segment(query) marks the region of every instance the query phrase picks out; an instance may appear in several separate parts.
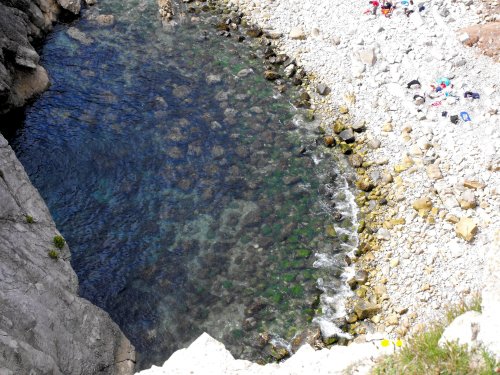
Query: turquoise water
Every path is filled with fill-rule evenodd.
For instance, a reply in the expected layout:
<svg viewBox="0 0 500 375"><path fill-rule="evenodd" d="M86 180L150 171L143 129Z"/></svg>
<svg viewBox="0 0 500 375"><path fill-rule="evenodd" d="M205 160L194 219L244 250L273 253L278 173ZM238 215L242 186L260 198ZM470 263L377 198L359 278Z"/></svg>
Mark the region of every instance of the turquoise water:
<svg viewBox="0 0 500 375"><path fill-rule="evenodd" d="M262 49L255 40L238 43L235 38L220 38L213 26L219 18L204 12L195 23L187 19L172 29L165 29L157 17L156 1L101 0L98 8L93 8L72 24L57 26L42 50L42 59L54 85L26 111L24 124L9 137L13 148L50 208L57 225L72 249L72 264L80 279L80 294L109 312L138 350L140 368L163 363L173 351L190 343L204 331L223 341L235 357L269 361L271 345L259 344L258 333L269 332L276 339L288 341L331 307L318 303L321 292L335 293L341 286L342 256L354 242L349 202L338 179L335 158L317 142L316 123L307 124L290 103L297 94L292 88L282 96L263 76ZM91 19L96 12L115 15L115 24L104 28ZM85 33L92 43L81 43L67 34L70 25ZM333 224L342 231L337 237L328 237L328 226ZM244 77L237 72L249 68L254 71ZM303 155L298 151L305 145L309 151Z"/></svg>

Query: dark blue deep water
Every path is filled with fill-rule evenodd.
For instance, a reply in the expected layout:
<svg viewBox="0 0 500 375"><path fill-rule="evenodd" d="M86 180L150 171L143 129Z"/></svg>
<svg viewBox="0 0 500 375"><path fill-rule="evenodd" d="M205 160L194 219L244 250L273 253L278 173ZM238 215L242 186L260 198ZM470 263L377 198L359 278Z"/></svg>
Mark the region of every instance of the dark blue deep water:
<svg viewBox="0 0 500 375"><path fill-rule="evenodd" d="M310 324L312 318L332 313L332 307L318 301L321 290L332 296L341 289L342 255L353 245L351 205L339 179L335 158L324 148L315 144L317 123L306 123L290 103L296 93L292 88L282 96L263 76L262 53L257 41L236 42L235 38L220 38L213 25L220 17L202 14L199 22L184 21L172 29L165 29L157 17L156 1L103 0L71 25L58 25L43 48L42 57L53 83L50 89L26 111L25 121L9 139L32 180L41 193L72 250L72 264L79 277L81 295L108 311L137 348L140 367L163 363L173 351L188 344L204 331L223 341L236 357L268 360L271 346L259 344L258 333L270 332L272 337L288 341ZM100 26L91 18L98 13L115 15L113 26ZM86 34L79 42L69 26ZM298 152L304 144L309 151L303 155ZM248 75L238 73L245 69L253 69ZM334 225L338 235L331 235Z"/></svg>

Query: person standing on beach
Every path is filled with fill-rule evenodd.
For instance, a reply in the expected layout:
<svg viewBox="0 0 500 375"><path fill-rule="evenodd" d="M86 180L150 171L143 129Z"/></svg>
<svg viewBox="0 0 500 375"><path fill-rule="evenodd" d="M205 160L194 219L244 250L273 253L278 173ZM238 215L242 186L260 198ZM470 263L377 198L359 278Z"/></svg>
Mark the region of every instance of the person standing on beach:
<svg viewBox="0 0 500 375"><path fill-rule="evenodd" d="M372 11L372 15L376 15L376 12L378 8L379 4L379 2L375 0L371 1L369 1L369 4L371 4L373 8Z"/></svg>

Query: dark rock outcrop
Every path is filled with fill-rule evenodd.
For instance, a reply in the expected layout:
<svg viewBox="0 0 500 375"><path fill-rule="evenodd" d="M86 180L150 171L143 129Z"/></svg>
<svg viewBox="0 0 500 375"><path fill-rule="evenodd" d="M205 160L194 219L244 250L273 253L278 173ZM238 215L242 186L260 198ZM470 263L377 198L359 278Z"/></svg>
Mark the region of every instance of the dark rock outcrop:
<svg viewBox="0 0 500 375"><path fill-rule="evenodd" d="M70 264L70 252L66 244L59 250L54 242L54 237L59 234L44 201L30 182L23 168L5 139L0 134L0 374L132 374L134 365L134 349L118 327L104 311L78 296L78 280Z"/></svg>
<svg viewBox="0 0 500 375"><path fill-rule="evenodd" d="M13 108L22 106L30 99L44 91L49 85L49 76L43 67L39 65L39 56L34 48L33 43L39 40L49 31L59 15L63 13L76 15L80 12L82 0L0 0L0 114L5 113Z"/></svg>

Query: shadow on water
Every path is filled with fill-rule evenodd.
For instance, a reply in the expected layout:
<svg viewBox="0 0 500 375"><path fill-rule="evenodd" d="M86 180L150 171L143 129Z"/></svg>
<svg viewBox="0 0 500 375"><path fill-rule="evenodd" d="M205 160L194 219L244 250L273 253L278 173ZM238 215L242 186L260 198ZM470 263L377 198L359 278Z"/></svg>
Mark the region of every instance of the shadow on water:
<svg viewBox="0 0 500 375"><path fill-rule="evenodd" d="M318 277L332 290L341 289L342 256L353 242L349 202L331 175L336 166L332 156L320 147L314 156L297 156L300 144L315 144L316 134L295 128L302 116L292 110L287 95L277 95L271 84L263 79L263 66L253 55L259 50L249 42L239 43L217 37L211 25L216 21L207 14L198 22L187 22L166 33L157 18L155 1L103 1L70 26L58 25L43 49L42 58L54 84L25 113L14 113L9 121L24 125L14 130L3 130L48 206L72 250L72 264L79 277L81 295L109 312L137 348L140 368L163 363L173 351L188 344L204 330L224 342L236 357L269 360L271 345L258 341L260 331L288 341L309 324L319 308ZM98 13L115 15L114 25L101 27L91 18ZM336 225L344 231L334 234L331 226L333 211Z"/></svg>

